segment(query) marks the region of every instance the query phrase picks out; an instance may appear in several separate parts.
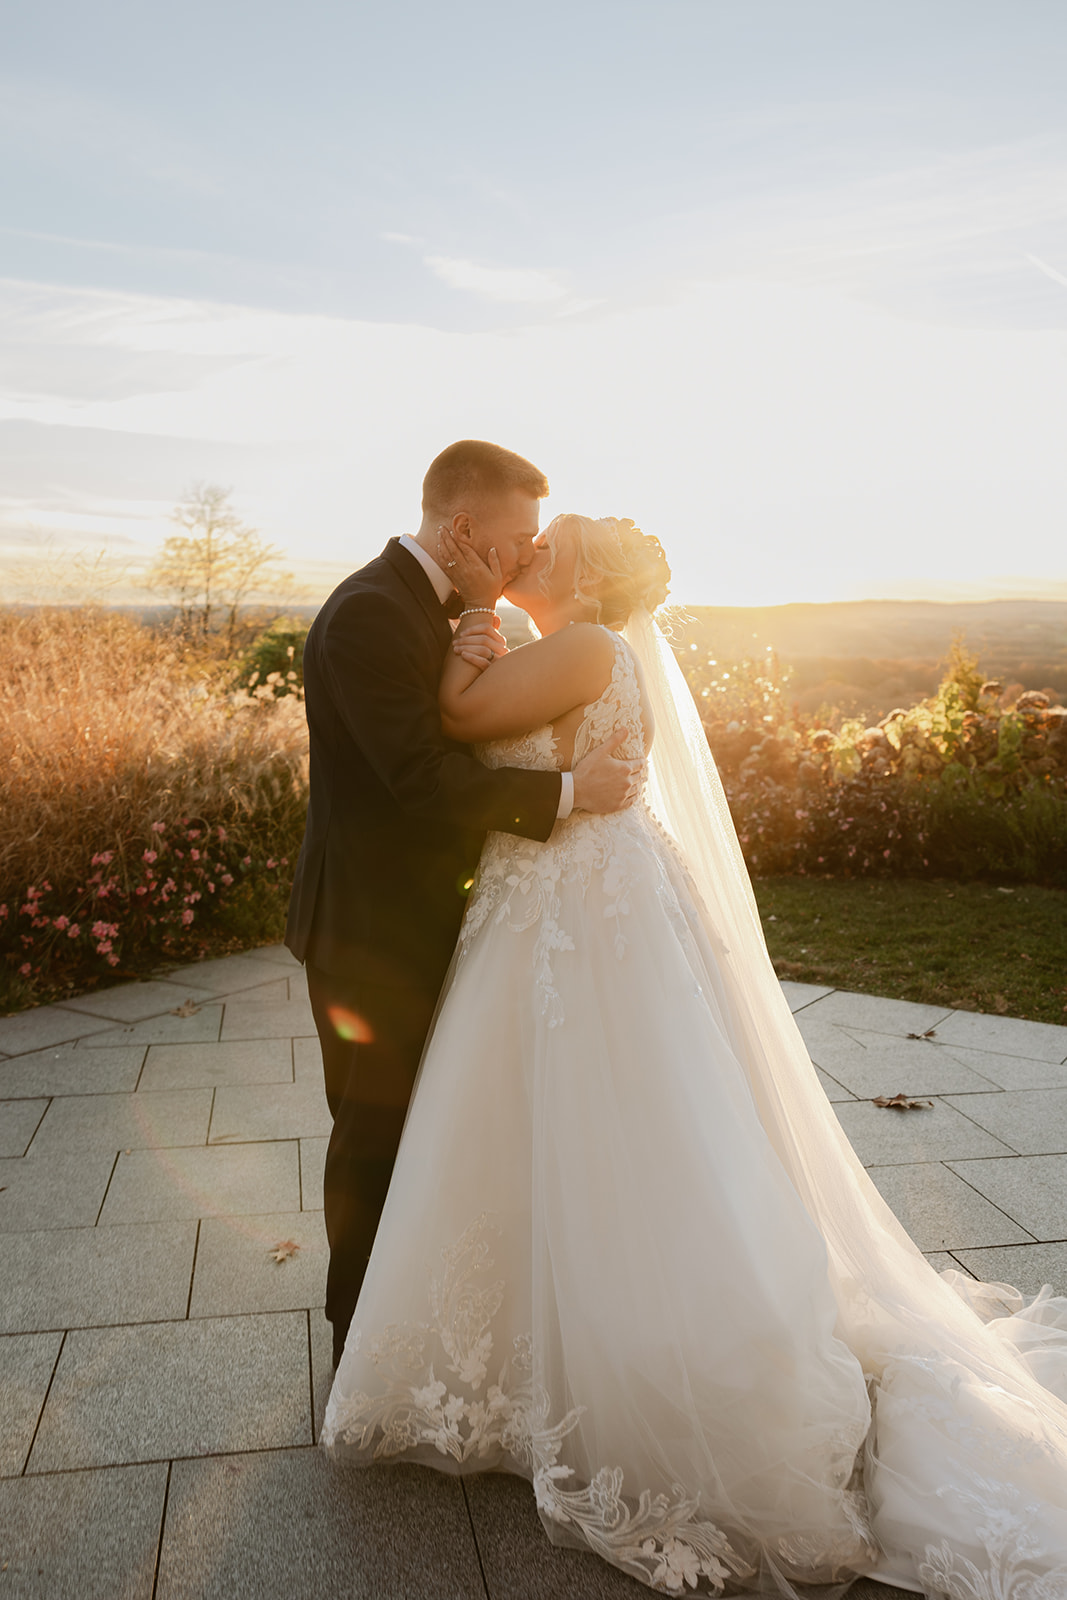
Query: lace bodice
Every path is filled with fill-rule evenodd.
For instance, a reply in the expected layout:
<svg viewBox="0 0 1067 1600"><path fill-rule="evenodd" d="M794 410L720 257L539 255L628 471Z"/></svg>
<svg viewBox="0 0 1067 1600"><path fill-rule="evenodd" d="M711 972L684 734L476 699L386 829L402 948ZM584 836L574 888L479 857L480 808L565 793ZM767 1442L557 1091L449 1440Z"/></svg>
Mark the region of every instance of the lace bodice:
<svg viewBox="0 0 1067 1600"><path fill-rule="evenodd" d="M633 731L619 751L626 759L637 759L644 753L641 739L642 715L641 698L633 654L621 637L610 629L604 629L614 644L613 672L602 694L588 706L575 736L572 764L576 764L587 754L609 738L618 727L625 725ZM516 767L537 770L559 770L561 764L552 727L547 724L530 732L494 741L476 747L476 752L483 763L493 768Z"/></svg>
<svg viewBox="0 0 1067 1600"><path fill-rule="evenodd" d="M624 811L603 815L577 811L557 823L545 844L504 833L488 834L460 936L460 959L485 928L521 934L535 928L532 977L539 990L549 1027L564 1021L562 1003L554 979L554 959L572 950L590 924L589 916L561 918L561 890L579 889L583 906L594 883L599 903L595 923L596 937L604 937L605 923L617 957L624 959L628 945L629 890L637 873L650 872L656 877L656 890L681 936L685 937L685 918L678 905L677 883L687 875L674 848L641 799ZM630 760L643 756L641 696L634 657L624 639L606 629L614 644L612 676L599 698L587 707L575 738L573 761L577 762L623 726L631 730L619 753ZM558 771L561 764L552 728L547 726L478 747L477 754L487 765Z"/></svg>

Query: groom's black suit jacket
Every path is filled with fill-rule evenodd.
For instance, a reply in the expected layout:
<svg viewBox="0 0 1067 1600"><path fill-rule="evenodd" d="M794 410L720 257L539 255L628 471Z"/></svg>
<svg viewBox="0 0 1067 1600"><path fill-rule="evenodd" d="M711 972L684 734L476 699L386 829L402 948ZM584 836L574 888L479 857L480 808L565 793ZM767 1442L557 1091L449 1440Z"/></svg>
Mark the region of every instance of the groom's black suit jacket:
<svg viewBox="0 0 1067 1600"><path fill-rule="evenodd" d="M486 832L494 829L545 841L556 819L561 781L557 773L488 768L442 732L437 695L441 665L452 636L448 618L419 562L394 538L380 555L340 584L317 615L306 640L303 669L310 742L310 800L304 841L296 867L285 943L301 961L355 983L436 991L455 945L466 893Z"/></svg>

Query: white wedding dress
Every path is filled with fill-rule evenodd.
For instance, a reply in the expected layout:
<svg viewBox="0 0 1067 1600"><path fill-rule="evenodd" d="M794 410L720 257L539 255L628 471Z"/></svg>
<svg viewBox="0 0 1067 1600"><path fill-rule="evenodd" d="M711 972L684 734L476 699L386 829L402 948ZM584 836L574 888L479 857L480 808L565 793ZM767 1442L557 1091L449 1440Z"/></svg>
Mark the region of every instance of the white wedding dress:
<svg viewBox="0 0 1067 1600"><path fill-rule="evenodd" d="M635 648L658 726L646 801L613 816L574 813L543 844L490 834L423 1062L373 1252L327 1409L322 1443L364 1461L414 1460L456 1473L501 1469L528 1477L550 1539L591 1550L665 1594L842 1592L858 1572L951 1600L1067 1600L1067 1408L1048 1386L1065 1391L1067 1305L1046 1295L1027 1307L1014 1292L936 1274L903 1233L856 1161L826 1101L770 967L714 769L669 649L645 612L616 640L614 677L581 726L574 760L620 726L641 727ZM558 766L549 727L482 750L489 765Z"/></svg>

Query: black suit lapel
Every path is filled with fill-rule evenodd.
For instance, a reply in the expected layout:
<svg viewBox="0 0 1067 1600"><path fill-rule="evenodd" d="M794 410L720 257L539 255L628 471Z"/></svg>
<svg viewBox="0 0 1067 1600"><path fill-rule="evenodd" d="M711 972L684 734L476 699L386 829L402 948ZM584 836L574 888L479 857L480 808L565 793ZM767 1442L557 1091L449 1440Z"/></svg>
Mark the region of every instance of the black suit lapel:
<svg viewBox="0 0 1067 1600"><path fill-rule="evenodd" d="M383 556L398 575L415 601L431 623L440 639L443 648L450 642L452 634L446 610L439 600L429 577L416 558L395 538L390 540L383 552Z"/></svg>

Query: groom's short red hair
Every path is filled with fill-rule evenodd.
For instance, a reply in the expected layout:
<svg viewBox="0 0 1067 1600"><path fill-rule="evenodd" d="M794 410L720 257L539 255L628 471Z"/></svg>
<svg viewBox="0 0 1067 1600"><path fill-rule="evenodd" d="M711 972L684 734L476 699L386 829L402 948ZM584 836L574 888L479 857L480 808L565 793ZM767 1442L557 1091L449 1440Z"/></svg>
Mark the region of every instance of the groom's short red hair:
<svg viewBox="0 0 1067 1600"><path fill-rule="evenodd" d="M472 439L459 441L448 446L432 462L423 481L422 511L444 515L461 509L464 502L519 489L538 499L549 495L548 481L544 474L529 461L515 453L490 442Z"/></svg>

